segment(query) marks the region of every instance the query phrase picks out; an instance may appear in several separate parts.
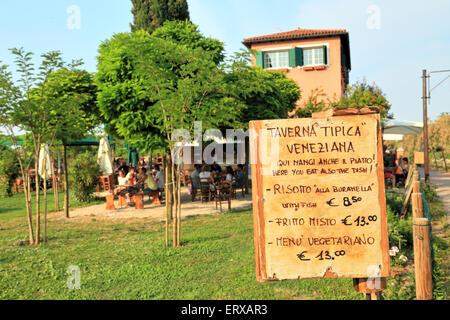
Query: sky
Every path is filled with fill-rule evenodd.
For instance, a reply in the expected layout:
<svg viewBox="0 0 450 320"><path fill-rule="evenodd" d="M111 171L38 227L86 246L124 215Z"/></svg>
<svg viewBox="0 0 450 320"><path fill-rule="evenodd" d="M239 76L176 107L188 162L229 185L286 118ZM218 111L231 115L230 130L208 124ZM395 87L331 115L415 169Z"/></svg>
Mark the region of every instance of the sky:
<svg viewBox="0 0 450 320"><path fill-rule="evenodd" d="M218 39L225 43L226 51L230 53L246 48L241 44L244 38L303 28L332 29L345 29L349 32L352 64L350 83L365 79L369 83L376 83L383 91L392 105L392 112L397 120L422 121L422 70L450 70L450 0L280 0L276 1L256 0L188 0L191 19L205 35ZM13 67L13 58L8 49L15 47L34 52L38 64L40 54L54 50L62 50L65 61L82 58L88 71L95 72L97 51L101 42L120 32L128 32L132 18L130 0L17 0L0 2L0 61ZM450 112L450 78L432 91L428 114L433 121L443 112ZM450 73L432 73L431 78L431 87L435 86Z"/></svg>

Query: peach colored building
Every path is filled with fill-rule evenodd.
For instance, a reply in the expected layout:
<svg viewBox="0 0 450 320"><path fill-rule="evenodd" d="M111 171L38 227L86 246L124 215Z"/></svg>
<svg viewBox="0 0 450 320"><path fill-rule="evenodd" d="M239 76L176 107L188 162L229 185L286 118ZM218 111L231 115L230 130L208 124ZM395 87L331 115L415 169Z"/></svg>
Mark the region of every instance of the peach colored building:
<svg viewBox="0 0 450 320"><path fill-rule="evenodd" d="M327 103L327 99L334 100L339 100L344 94L349 81L349 73L351 66L349 39L348 31L341 29L300 29L268 35L260 36L244 39L243 43L247 48L257 51L253 58L253 65L257 65L269 70L280 70L286 72L287 77L293 79L299 86L301 90L301 97L296 106L301 107L305 105L314 90L319 90L327 96L319 99Z"/></svg>

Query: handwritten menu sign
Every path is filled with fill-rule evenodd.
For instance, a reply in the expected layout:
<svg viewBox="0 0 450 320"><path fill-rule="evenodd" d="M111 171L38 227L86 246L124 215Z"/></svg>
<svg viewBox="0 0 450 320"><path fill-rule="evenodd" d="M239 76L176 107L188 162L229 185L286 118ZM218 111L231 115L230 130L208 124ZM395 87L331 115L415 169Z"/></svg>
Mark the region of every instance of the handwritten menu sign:
<svg viewBox="0 0 450 320"><path fill-rule="evenodd" d="M321 119L299 119L256 121L250 122L250 140L252 163L252 180L257 280L262 281L312 278L358 278L387 277L389 272L388 243L381 134L379 114L340 116Z"/></svg>

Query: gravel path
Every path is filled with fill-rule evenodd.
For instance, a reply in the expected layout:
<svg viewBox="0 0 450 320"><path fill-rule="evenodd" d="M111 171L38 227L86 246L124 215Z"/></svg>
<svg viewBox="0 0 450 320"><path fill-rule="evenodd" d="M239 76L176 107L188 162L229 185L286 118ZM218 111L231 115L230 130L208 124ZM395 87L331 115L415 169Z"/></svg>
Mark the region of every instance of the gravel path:
<svg viewBox="0 0 450 320"><path fill-rule="evenodd" d="M77 219L95 218L106 219L117 219L140 218L149 218L157 220L165 220L165 205L155 206L150 204L152 203L147 196L145 196L144 203L144 209L136 209L133 207L126 207L120 208L118 204L118 200L115 200L115 204L116 210L106 211L106 202L103 204L87 207L74 209L70 211L70 219ZM182 218L189 216L213 214L220 214L220 208L216 211L215 202L213 201L203 203L199 200L192 202L189 195L187 193L187 189L183 188L182 193ZM239 209L250 208L252 204L252 199L251 194L247 195L243 200L242 193L238 192L237 199L232 200L231 207L232 210ZM226 202L222 202L223 213L224 212L228 211L228 205ZM56 218L60 217L60 214L50 214Z"/></svg>
<svg viewBox="0 0 450 320"><path fill-rule="evenodd" d="M443 202L447 215L447 220L450 224L450 174L437 171L431 171L430 173L430 177L431 183L436 185L437 186L437 190L436 190L439 196Z"/></svg>

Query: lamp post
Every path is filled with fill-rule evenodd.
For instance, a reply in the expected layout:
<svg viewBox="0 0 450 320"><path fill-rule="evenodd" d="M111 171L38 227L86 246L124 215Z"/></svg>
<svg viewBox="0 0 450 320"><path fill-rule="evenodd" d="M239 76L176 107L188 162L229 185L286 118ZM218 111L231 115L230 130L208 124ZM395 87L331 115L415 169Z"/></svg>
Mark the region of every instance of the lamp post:
<svg viewBox="0 0 450 320"><path fill-rule="evenodd" d="M439 73L450 72L450 70L442 70L432 71L427 74L427 70L423 70L422 78L423 80L423 97L422 95L423 103L423 127L424 149L424 164L425 178L425 182L429 183L430 179L429 162L428 136L428 126L427 107L428 101L431 97L431 92L435 89L450 77L449 75L443 80L439 82L439 83L430 90L428 85L427 87L427 79L430 79L432 73ZM428 86L428 92L426 91Z"/></svg>
<svg viewBox="0 0 450 320"><path fill-rule="evenodd" d="M429 181L429 160L428 137L428 128L427 105L427 101L429 97L427 95L427 80L429 77L426 70L423 70L423 76L422 74L423 84L423 97L422 95L423 103L423 128L424 150L424 164L425 178L425 182L428 183Z"/></svg>

